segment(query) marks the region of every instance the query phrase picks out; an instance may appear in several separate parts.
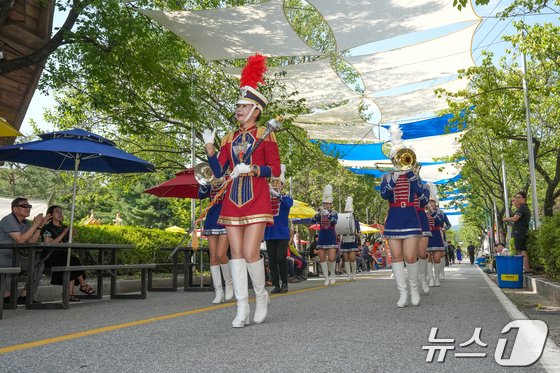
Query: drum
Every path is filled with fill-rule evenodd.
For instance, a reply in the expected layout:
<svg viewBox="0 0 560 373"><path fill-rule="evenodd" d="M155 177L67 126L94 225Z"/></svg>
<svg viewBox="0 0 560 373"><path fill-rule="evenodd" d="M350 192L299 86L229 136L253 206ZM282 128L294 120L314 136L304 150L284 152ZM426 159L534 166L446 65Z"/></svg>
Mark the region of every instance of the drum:
<svg viewBox="0 0 560 373"><path fill-rule="evenodd" d="M353 213L338 213L338 219L337 223L335 227L336 233L338 235L353 235L356 233L355 218Z"/></svg>

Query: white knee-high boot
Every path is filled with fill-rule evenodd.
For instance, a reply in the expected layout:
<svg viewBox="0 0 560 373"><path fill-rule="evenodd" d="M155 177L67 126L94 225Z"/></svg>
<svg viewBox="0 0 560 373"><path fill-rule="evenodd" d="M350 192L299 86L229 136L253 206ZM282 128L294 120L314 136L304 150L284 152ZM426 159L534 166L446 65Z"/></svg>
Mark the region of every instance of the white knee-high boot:
<svg viewBox="0 0 560 373"><path fill-rule="evenodd" d="M397 305L400 308L405 307L407 302L408 296L407 286L406 281L406 274L404 268L404 262L392 262L392 270L397 286L400 296Z"/></svg>
<svg viewBox="0 0 560 373"><path fill-rule="evenodd" d="M212 301L212 303L216 304L224 302L224 292L222 286L222 281L220 267L219 265L214 265L210 266L211 276L212 274L212 280L215 291L215 297Z"/></svg>
<svg viewBox="0 0 560 373"><path fill-rule="evenodd" d="M347 281L351 281L352 279L351 273L350 262L344 262L345 270L347 277Z"/></svg>
<svg viewBox="0 0 560 373"><path fill-rule="evenodd" d="M429 285L427 279L427 268L428 264L427 259L423 259L419 258L418 261L418 265L419 271L418 269L419 278L422 289L425 294L429 293Z"/></svg>
<svg viewBox="0 0 560 373"><path fill-rule="evenodd" d="M228 301L232 299L234 295L232 277L229 262L225 264L220 264L220 265L225 282L225 300Z"/></svg>
<svg viewBox="0 0 560 373"><path fill-rule="evenodd" d="M434 286L434 263L432 262L428 262L427 267L427 279L429 283L429 286L432 287Z"/></svg>
<svg viewBox="0 0 560 373"><path fill-rule="evenodd" d="M412 305L415 306L419 305L420 301L420 296L418 286L418 276L419 266L418 261L414 263L407 263L406 265L410 287L411 301Z"/></svg>
<svg viewBox="0 0 560 373"><path fill-rule="evenodd" d="M258 324L263 322L266 318L268 305L270 301L269 295L265 287L265 275L264 260L262 257L259 261L252 263L247 263L247 268L251 277L252 282L256 300L256 307L254 317L254 322Z"/></svg>
<svg viewBox="0 0 560 373"><path fill-rule="evenodd" d="M325 277L324 286L328 286L330 282L329 280L328 265L326 261L324 262L320 262L321 269Z"/></svg>
<svg viewBox="0 0 560 373"><path fill-rule="evenodd" d="M439 263L434 263L434 286L438 287L439 285L440 287L440 281L439 277L441 269L441 262Z"/></svg>
<svg viewBox="0 0 560 373"><path fill-rule="evenodd" d="M336 262L332 262L328 261L327 263L330 274L330 285L335 284L336 278Z"/></svg>
<svg viewBox="0 0 560 373"><path fill-rule="evenodd" d="M443 258L440 262L440 277L439 275L440 280L445 280L445 262Z"/></svg>
<svg viewBox="0 0 560 373"><path fill-rule="evenodd" d="M235 318L232 322L232 327L243 327L250 322L249 321L250 310L248 300L248 288L247 267L245 259L233 259L229 261L232 275L233 285L235 296L237 300L237 313Z"/></svg>
<svg viewBox="0 0 560 373"><path fill-rule="evenodd" d="M352 261L354 262L350 262L352 276L352 280L355 281L356 279L357 265L356 261Z"/></svg>

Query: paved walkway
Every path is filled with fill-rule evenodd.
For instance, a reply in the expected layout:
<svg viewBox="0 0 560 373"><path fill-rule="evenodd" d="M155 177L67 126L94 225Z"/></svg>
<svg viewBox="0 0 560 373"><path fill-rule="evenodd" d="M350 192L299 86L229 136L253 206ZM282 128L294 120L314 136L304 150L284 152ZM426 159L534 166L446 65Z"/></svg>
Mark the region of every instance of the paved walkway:
<svg viewBox="0 0 560 373"><path fill-rule="evenodd" d="M420 307L396 308L397 292L389 271L362 274L357 282L348 283L341 276L335 286L324 288L320 279L313 279L297 284L290 284L290 293L272 297L269 315L265 323L236 330L230 326L235 313L235 303L211 305L212 293L206 292L149 293L147 300L119 300L85 301L71 305L71 310L4 310L4 319L0 321L0 372L293 372L450 372L560 372L560 354L554 344L549 344L541 359L530 367L502 367L495 362L494 354L500 338L508 340L504 359L509 357L516 333L501 334L501 330L513 319L524 318L501 292L478 268L468 265L446 267L446 279L428 295L423 297ZM447 352L444 362L437 362L437 352L432 362L426 362L428 351L422 347L436 344L427 342L432 327L438 327L437 338L455 339L452 343L438 344L456 348ZM465 347L459 345L470 340L477 328L481 328L480 339L488 347L481 347L475 343ZM485 357L459 357L455 353L485 353Z"/></svg>

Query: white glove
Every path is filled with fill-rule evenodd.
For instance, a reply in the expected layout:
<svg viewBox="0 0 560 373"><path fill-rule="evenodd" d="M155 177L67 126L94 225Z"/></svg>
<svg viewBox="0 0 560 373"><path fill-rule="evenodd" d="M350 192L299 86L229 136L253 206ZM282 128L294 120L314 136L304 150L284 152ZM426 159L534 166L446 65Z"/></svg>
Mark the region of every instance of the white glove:
<svg viewBox="0 0 560 373"><path fill-rule="evenodd" d="M239 163L241 164L236 165L230 175L231 178L234 179L241 175L242 174L246 174L250 172L252 170L251 169L250 165L247 165L243 163Z"/></svg>
<svg viewBox="0 0 560 373"><path fill-rule="evenodd" d="M321 209L321 215L325 216L329 215L329 211L325 209Z"/></svg>
<svg viewBox="0 0 560 373"><path fill-rule="evenodd" d="M270 194L274 197L279 197L281 194L275 189L271 187L270 188Z"/></svg>
<svg viewBox="0 0 560 373"><path fill-rule="evenodd" d="M404 172L400 171L395 171L393 172L392 172L391 176L393 181L396 182L400 176L404 174Z"/></svg>
<svg viewBox="0 0 560 373"><path fill-rule="evenodd" d="M205 129L202 133L203 140L205 145L208 144L214 144L215 134L215 130Z"/></svg>

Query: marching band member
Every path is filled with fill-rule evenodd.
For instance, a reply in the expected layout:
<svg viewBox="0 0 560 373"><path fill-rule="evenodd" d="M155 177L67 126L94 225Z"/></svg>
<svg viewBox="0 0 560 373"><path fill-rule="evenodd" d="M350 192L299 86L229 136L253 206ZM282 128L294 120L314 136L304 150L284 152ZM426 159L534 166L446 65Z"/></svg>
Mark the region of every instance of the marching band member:
<svg viewBox="0 0 560 373"><path fill-rule="evenodd" d="M428 272L429 286L440 286L440 273L443 263L441 259L445 250L441 228L443 227L443 216L437 206L439 200L436 187L433 183L429 182L430 194L427 214L431 232L433 234L429 238L427 251L431 254L430 255L428 266Z"/></svg>
<svg viewBox="0 0 560 373"><path fill-rule="evenodd" d="M447 216L443 210L439 209L439 204L438 207L438 211L441 213L442 217L442 226L441 231L445 248L446 249L444 253L443 254L445 258L446 262L447 261L449 260L447 252L448 252L448 247L446 235L446 231L451 228L451 224ZM441 261L440 262L441 269L440 272L440 280L444 280L445 278L445 262Z"/></svg>
<svg viewBox="0 0 560 373"><path fill-rule="evenodd" d="M430 190L427 185L423 185L422 190L422 195L419 197L415 195L415 207L421 224L422 232L422 237L420 237L418 247L418 258L419 276L423 292L427 294L429 291L429 285L427 277L428 256L427 251L428 242L431 235L430 227L427 215L425 209L429 202Z"/></svg>
<svg viewBox="0 0 560 373"><path fill-rule="evenodd" d="M257 90L258 83L263 83L263 75L266 70L266 57L258 54L249 58L241 76L241 94L238 100L235 116L241 128L227 134L222 141L218 156L214 147L215 131L205 130L203 136L206 146L209 164L216 178L221 177L229 170L232 181L228 184L218 222L226 227L232 258L230 262L234 291L237 301L237 314L232 323L232 327L243 327L249 323L250 309L248 301L248 285L247 270L250 276L256 296L255 323L262 323L266 317L269 295L265 288L265 273L264 262L260 255L260 246L264 236L265 227L274 223L270 198L270 192L267 178L280 176L280 160L278 147L274 133L269 134L257 148L257 143L262 137L266 129L257 127L256 122L269 101Z"/></svg>
<svg viewBox="0 0 560 373"><path fill-rule="evenodd" d="M217 223L222 207L223 194L209 210L206 216L203 229L201 235L206 236L208 240L210 261L210 269L215 292L215 297L211 303L217 304L233 298L233 286L229 260L226 254L229 246L225 227ZM225 178L214 179L208 184L199 186L198 195L199 199L210 198L212 201L221 188L224 182ZM221 274L223 274L225 282L225 295L222 286L222 278Z"/></svg>
<svg viewBox="0 0 560 373"><path fill-rule="evenodd" d="M264 237L268 255L269 268L274 289L270 293L286 293L288 290L288 266L286 254L290 238L289 220L288 216L291 208L294 202L291 196L281 192L285 183L285 174L286 168L283 163L281 166L281 173L279 178L272 177L270 180L270 193L272 208L272 212L274 219L274 225L266 227ZM280 279L282 283L280 287Z"/></svg>
<svg viewBox="0 0 560 373"><path fill-rule="evenodd" d="M356 251L359 245L358 239L359 241L360 228L358 219L355 218L353 214L353 199L350 195L346 200L345 213L352 213L354 229L355 234L345 234L341 235L340 240L341 243L340 250L343 256L345 269L347 276L347 281L356 281Z"/></svg>
<svg viewBox="0 0 560 373"><path fill-rule="evenodd" d="M420 295L418 289L418 265L417 260L418 240L422 233L420 222L414 203L414 195L422 195L422 185L420 179L412 170L406 171L398 171L400 158L399 151L405 148L401 140L402 133L395 123L391 128L391 139L392 145L390 157L397 170L391 172L384 175L381 182L381 197L389 201L389 208L385 223L383 236L388 239L392 260L392 270L400 296L396 306L400 308L405 307L408 300L408 293L403 258L407 263L408 278L410 285L411 303L415 306L420 304Z"/></svg>
<svg viewBox="0 0 560 373"><path fill-rule="evenodd" d="M311 220L311 224L320 223L317 246L321 269L325 277L324 286L335 283L336 255L336 249L338 248L336 232L335 228L338 220L338 215L336 211L332 209L332 186L329 184L324 187L322 203L322 206L319 212Z"/></svg>

